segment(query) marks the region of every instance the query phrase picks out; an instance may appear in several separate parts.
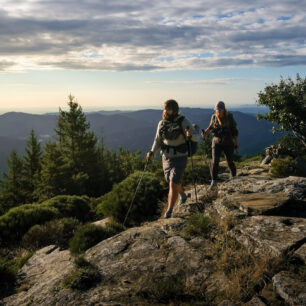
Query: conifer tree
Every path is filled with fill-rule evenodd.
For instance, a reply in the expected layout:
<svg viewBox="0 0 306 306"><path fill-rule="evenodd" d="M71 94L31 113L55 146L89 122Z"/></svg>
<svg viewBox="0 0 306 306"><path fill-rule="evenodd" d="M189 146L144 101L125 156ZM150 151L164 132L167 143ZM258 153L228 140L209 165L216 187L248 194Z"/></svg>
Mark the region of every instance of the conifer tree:
<svg viewBox="0 0 306 306"><path fill-rule="evenodd" d="M7 160L8 173L3 173L0 183L1 187L1 207L2 213L12 207L22 204L24 204L26 199L25 195L24 184L24 164L22 159L17 153L14 149L10 154Z"/></svg>
<svg viewBox="0 0 306 306"><path fill-rule="evenodd" d="M40 179L42 153L40 144L37 139L33 130L31 130L29 139L28 139L25 151L24 162L25 190L26 188L26 200L30 203L38 199L34 194L35 189L37 186Z"/></svg>
<svg viewBox="0 0 306 306"><path fill-rule="evenodd" d="M41 165L40 182L37 189L35 191L35 196L39 198L40 202L46 200L57 195L66 194L67 192L67 182L69 181L69 177L67 175L67 168L64 161L58 145L56 143L48 142L45 146L44 153L42 159Z"/></svg>
<svg viewBox="0 0 306 306"><path fill-rule="evenodd" d="M60 114L58 120L56 132L58 138L59 148L66 166L67 174L70 178L67 187L67 192L70 194L86 194L92 196L99 195L102 183L101 166L97 144L97 139L89 129L90 126L86 119L81 107L72 95L69 95L69 101L68 102L69 110L67 111L60 109Z"/></svg>

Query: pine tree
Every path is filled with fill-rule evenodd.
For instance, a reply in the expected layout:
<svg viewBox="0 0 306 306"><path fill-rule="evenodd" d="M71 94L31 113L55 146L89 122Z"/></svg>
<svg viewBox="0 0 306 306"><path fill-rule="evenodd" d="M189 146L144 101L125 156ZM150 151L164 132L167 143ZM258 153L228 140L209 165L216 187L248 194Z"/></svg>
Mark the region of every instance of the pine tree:
<svg viewBox="0 0 306 306"><path fill-rule="evenodd" d="M24 184L24 164L22 159L14 149L10 154L7 160L8 173L3 173L0 183L1 189L1 207L2 212L6 211L10 208L22 204L24 204L26 199L25 195Z"/></svg>
<svg viewBox="0 0 306 306"><path fill-rule="evenodd" d="M25 179L26 199L28 203L33 202L37 200L37 196L34 196L34 192L37 186L40 179L42 153L40 144L37 139L33 130L31 130L30 136L27 142L25 152L26 154L24 158L24 171Z"/></svg>
<svg viewBox="0 0 306 306"><path fill-rule="evenodd" d="M92 196L101 194L102 175L101 174L101 166L97 144L97 139L89 129L90 126L86 119L86 117L82 110L81 106L77 103L72 95L69 95L69 102L68 100L69 111L64 111L60 108L60 114L58 120L56 132L58 139L60 151L67 168L67 174L70 178L69 183L67 186L67 192L70 194L86 194Z"/></svg>
<svg viewBox="0 0 306 306"><path fill-rule="evenodd" d="M49 142L45 146L44 154L43 155L41 165L40 182L35 192L35 196L39 198L40 202L46 200L57 195L66 194L67 192L67 182L69 182L69 178L67 175L67 166L66 166L61 153L59 147L56 143Z"/></svg>

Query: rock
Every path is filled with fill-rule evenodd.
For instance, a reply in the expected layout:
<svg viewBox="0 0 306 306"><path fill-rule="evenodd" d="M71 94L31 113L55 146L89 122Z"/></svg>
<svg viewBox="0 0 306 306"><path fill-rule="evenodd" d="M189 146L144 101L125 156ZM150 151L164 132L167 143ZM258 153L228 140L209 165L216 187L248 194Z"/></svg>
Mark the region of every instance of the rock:
<svg viewBox="0 0 306 306"><path fill-rule="evenodd" d="M96 286L85 291L64 289L59 288L59 284L63 279L74 267L72 258L67 250L61 252L53 247L49 247L39 251L34 256L23 269L25 276L25 281L30 283L31 287L28 291L18 293L5 299L6 305L20 305L30 303L41 305L92 305L97 304L110 305L121 304L142 305L137 293L148 289L149 284L156 279L167 279L173 277L181 279L187 294L201 290L204 281L208 276L213 268L209 259L202 259L205 247L205 241L196 240L191 243L178 235L186 220L179 218L171 218L169 219L161 219L154 222L149 222L140 227L131 228L99 243L86 252L85 259L98 268L102 280Z"/></svg>
<svg viewBox="0 0 306 306"><path fill-rule="evenodd" d="M274 289L288 304L293 305L306 305L306 282L301 280L297 279L297 276L291 273L286 271L282 271L273 277L273 285Z"/></svg>
<svg viewBox="0 0 306 306"><path fill-rule="evenodd" d="M225 197L224 198L218 199L215 202L214 200L213 206L214 208L222 219L226 218L230 216L235 217L233 218L241 219L245 217L247 215L246 214L239 211L238 207L234 205Z"/></svg>
<svg viewBox="0 0 306 306"><path fill-rule="evenodd" d="M92 305L141 305L151 302L146 300L153 282L161 280L182 281L184 286L177 294L196 298L205 296L212 301L226 287L227 277L217 266L214 256L214 246L218 247L220 232L215 227L210 234L210 239L199 237L184 238L180 234L189 216L204 209L204 213L213 216L219 215L223 218L234 217L233 228L226 233L254 251L255 254L265 254L271 256L278 256L290 250L305 261L306 225L306 218L302 218L305 205L306 178L290 177L283 179L273 179L261 176L241 176L219 184L215 191L209 191L206 186L198 186L198 197L200 204L189 198L186 203L174 209L173 218L147 222L138 227L128 229L99 243L86 251L85 258L96 267L101 275L101 281L86 291L65 289L60 288L59 284L74 268L74 261L68 250L62 251L52 245L36 252L18 274L18 281L28 291L22 291L4 299L4 305ZM284 295L291 296L287 282L289 278L297 282L299 301L303 301L305 284L291 275L280 273L274 277L275 287ZM293 215L298 217L270 216L271 212L275 213L284 214L294 210ZM262 305L259 297L254 299L247 305ZM94 223L103 226L109 221L105 219ZM235 305L232 301L224 301L219 305ZM262 214L255 216L249 216L250 210L255 214ZM241 211L240 206L249 213Z"/></svg>
<svg viewBox="0 0 306 306"><path fill-rule="evenodd" d="M252 175L257 175L265 173L267 173L267 170L262 168L255 168L257 169L253 169L249 170L249 174Z"/></svg>
<svg viewBox="0 0 306 306"><path fill-rule="evenodd" d="M300 246L304 242L306 242L306 219L300 218L291 218L271 216L253 216L244 220L228 233L235 239L243 244L247 247L251 247L255 253L262 254L266 254L272 256L278 256L292 248Z"/></svg>
<svg viewBox="0 0 306 306"><path fill-rule="evenodd" d="M96 224L94 225L105 227L106 224L110 222L111 222L112 219L109 217L108 218L104 218L104 219L93 222L93 224Z"/></svg>
<svg viewBox="0 0 306 306"><path fill-rule="evenodd" d="M265 165L270 164L270 163L273 158L272 156L268 155L262 160L261 165Z"/></svg>
<svg viewBox="0 0 306 306"><path fill-rule="evenodd" d="M217 305L219 306L235 306L236 304L229 300L226 300L222 301L222 302Z"/></svg>
<svg viewBox="0 0 306 306"><path fill-rule="evenodd" d="M306 178L301 177L291 176L285 178L275 179L264 177L259 176L255 177L251 176L237 176L231 180L224 183L218 184L219 197L226 195L233 194L237 193L237 195L241 194L254 193L264 192L272 194L279 193L281 192L287 195L290 199L303 200L306 196Z"/></svg>
<svg viewBox="0 0 306 306"><path fill-rule="evenodd" d="M258 193L243 194L235 195L231 195L227 196L227 199L241 210L249 214L255 215L262 214L270 214L278 211L282 207L288 203L289 199L287 194L281 192L272 194L265 192L260 192Z"/></svg>
<svg viewBox="0 0 306 306"><path fill-rule="evenodd" d="M54 291L58 290L61 280L73 270L74 266L74 261L68 250L61 251L55 246L51 245L40 250L35 253L22 268L19 272L19 279L23 280L18 282L22 285L27 285L27 290L13 295L5 299L4 300L5 305L27 305L27 303L31 302L36 305L47 305L48 296L54 295Z"/></svg>
<svg viewBox="0 0 306 306"><path fill-rule="evenodd" d="M267 305L263 300L261 297L257 296L258 297L254 297L251 301L246 304L246 305L251 306L267 306Z"/></svg>
<svg viewBox="0 0 306 306"><path fill-rule="evenodd" d="M295 255L299 256L303 261L305 265L306 263L306 243L304 243L295 253Z"/></svg>

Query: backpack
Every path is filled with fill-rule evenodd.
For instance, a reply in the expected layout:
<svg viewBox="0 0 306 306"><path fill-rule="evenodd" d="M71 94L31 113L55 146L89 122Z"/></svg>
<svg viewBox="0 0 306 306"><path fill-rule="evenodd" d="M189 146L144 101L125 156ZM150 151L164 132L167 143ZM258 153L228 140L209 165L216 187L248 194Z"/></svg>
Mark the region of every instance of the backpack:
<svg viewBox="0 0 306 306"><path fill-rule="evenodd" d="M183 130L182 123L185 118L184 116L180 116L178 119L172 122L166 121L162 121L162 124L160 130L160 137L163 139L175 140L181 133L183 135L186 141L186 143L176 147L168 146L164 144L162 145L162 149L170 151L169 150L171 147L174 151L174 154L176 154L176 151L183 153L187 151L189 157L193 156L196 152L198 147L198 142L196 141L190 140L190 141L186 139L185 134ZM194 129L198 134L199 128L195 124L193 124Z"/></svg>
<svg viewBox="0 0 306 306"><path fill-rule="evenodd" d="M221 138L219 139L223 140L228 137L231 137L231 133L229 127L227 126L220 126L218 122L216 117L215 116L213 120L213 124L212 133L214 137L216 137Z"/></svg>
<svg viewBox="0 0 306 306"><path fill-rule="evenodd" d="M179 135L182 134L184 135L184 132L182 128L182 121L184 120L184 116L180 116L177 120L173 121L167 121L163 120L161 125L159 133L161 138L164 139L174 140L174 139L178 138Z"/></svg>

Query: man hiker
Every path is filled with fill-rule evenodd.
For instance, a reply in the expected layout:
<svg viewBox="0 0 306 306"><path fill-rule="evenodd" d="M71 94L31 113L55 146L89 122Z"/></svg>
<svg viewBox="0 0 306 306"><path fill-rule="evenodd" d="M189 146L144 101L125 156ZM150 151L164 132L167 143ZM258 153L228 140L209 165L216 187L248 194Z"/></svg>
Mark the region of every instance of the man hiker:
<svg viewBox="0 0 306 306"><path fill-rule="evenodd" d="M182 188L181 181L182 176L187 163L188 151L188 147L187 140L197 141L198 139L194 137L195 133L194 129L190 122L183 116L179 112L179 108L178 103L174 100L167 100L164 104L162 119L158 124L155 139L151 151L147 153L147 160L150 158L161 148L163 170L166 181L169 183L168 208L165 214L165 218L170 218L172 213L173 208L179 196L179 205L183 204L186 201L187 197Z"/></svg>
<svg viewBox="0 0 306 306"><path fill-rule="evenodd" d="M227 112L224 101L219 101L215 106L215 113L212 115L210 123L207 129L203 131L201 135L204 140L207 133L212 132L213 136L212 143L212 169L211 173L212 179L211 183L210 188L216 186L216 182L218 175L219 160L222 152L223 151L225 155L232 177L236 176L236 169L235 165L233 161L233 157L234 151L238 151L238 132L237 128L236 123L231 113Z"/></svg>

